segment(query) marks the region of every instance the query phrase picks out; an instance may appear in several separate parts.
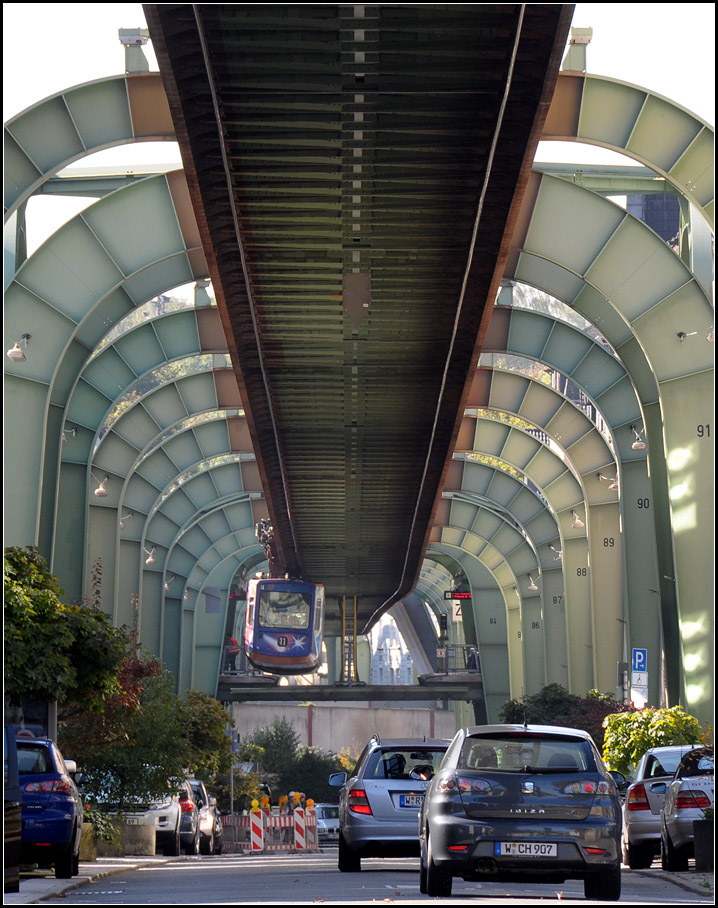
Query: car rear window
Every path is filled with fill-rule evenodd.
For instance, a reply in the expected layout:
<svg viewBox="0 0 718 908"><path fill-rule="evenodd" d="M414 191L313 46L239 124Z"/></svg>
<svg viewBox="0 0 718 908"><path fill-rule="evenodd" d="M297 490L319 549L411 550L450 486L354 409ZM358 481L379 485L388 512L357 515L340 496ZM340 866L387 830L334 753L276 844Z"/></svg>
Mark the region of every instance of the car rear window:
<svg viewBox="0 0 718 908"><path fill-rule="evenodd" d="M683 756L681 763L677 772L677 778L714 774L714 754L712 750L696 750L688 753Z"/></svg>
<svg viewBox="0 0 718 908"><path fill-rule="evenodd" d="M681 751L660 753L660 757L656 755L652 755L648 758L646 766L646 777L651 778L662 776L673 775L678 767L681 756Z"/></svg>
<svg viewBox="0 0 718 908"><path fill-rule="evenodd" d="M54 772L52 765L48 748L44 746L27 744L18 744L18 762L20 775L27 774L50 774Z"/></svg>
<svg viewBox="0 0 718 908"><path fill-rule="evenodd" d="M409 779L412 772L417 772L430 778L437 770L444 756L445 749L415 748L408 749L396 748L387 750L376 751L369 760L363 778L376 779Z"/></svg>
<svg viewBox="0 0 718 908"><path fill-rule="evenodd" d="M524 772L533 770L570 771L596 771L595 762L590 745L584 740L572 737L544 736L528 734L515 735L471 736L464 741L458 763L458 769L495 770L509 772Z"/></svg>

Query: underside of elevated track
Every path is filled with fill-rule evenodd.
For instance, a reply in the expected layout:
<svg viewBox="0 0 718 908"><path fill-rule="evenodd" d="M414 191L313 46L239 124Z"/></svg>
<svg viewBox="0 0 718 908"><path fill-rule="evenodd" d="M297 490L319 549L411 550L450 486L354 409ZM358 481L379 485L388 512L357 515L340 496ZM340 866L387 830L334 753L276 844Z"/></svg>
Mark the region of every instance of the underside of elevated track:
<svg viewBox="0 0 718 908"><path fill-rule="evenodd" d="M448 617L448 642L478 647L480 671L473 679L430 681L460 701L480 701L492 721L505 701L556 682L574 693L615 690L617 664L645 652L648 704L680 704L708 721L713 705L713 302L714 130L704 119L646 88L586 72L585 31L569 32L573 6L557 4L349 5L147 4L147 33L160 65L66 88L5 123L5 331L13 353L5 367L5 545L36 545L72 601L96 601L173 672L178 692L193 688L240 700L250 688L223 672L226 634L241 635L244 581L256 571L284 572L324 584L327 594L327 690L342 677L342 634L349 615L355 640L390 612L413 656L416 676L436 676L439 620ZM81 164L96 151L155 142L178 143L182 163L99 172ZM34 199L43 194L90 197L93 201L33 250L25 241ZM661 237L638 201L617 205L615 197L668 199L675 212L675 235ZM533 162L539 139L576 148L576 164L549 166ZM587 167L579 162L579 142L620 153L630 166ZM344 700L378 693L372 683L334 689ZM262 546L255 530L265 520L273 529L272 545ZM458 588L472 597L456 603L444 597Z"/></svg>

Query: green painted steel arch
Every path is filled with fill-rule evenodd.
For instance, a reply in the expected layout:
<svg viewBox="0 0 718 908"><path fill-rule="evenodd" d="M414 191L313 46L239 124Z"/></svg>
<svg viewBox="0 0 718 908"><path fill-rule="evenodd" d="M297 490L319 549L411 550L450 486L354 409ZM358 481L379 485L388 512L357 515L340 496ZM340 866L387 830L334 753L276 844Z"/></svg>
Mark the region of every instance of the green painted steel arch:
<svg viewBox="0 0 718 908"><path fill-rule="evenodd" d="M629 156L660 173L700 211L713 230L714 222L714 131L708 123L674 102L645 88L606 77L576 72L561 72L542 136L543 140L572 140L600 146Z"/></svg>
<svg viewBox="0 0 718 908"><path fill-rule="evenodd" d="M77 377L95 347L112 324L160 292L204 276L193 272L197 260L179 228L173 193L179 191L175 182L162 176L114 193L91 206L54 234L17 272L5 294L6 328L11 335L26 333L29 323L43 326L32 334L32 355L22 364L6 364L6 411L10 419L22 418L28 429L22 441L7 440L6 463L11 464L14 476L5 496L6 515L16 509L22 519L13 521L10 542L38 544L43 523L50 528L54 522L54 482L47 474L40 483L37 478L55 466L66 404ZM36 452L34 461L27 461L26 447ZM78 422L82 426L83 413L78 413ZM49 544L48 529L43 538Z"/></svg>
<svg viewBox="0 0 718 908"><path fill-rule="evenodd" d="M620 479L623 487L631 489L635 499L644 502L651 497L651 485L646 450L635 450L632 446L636 437L631 428L636 424L643 429L643 417L640 402L623 364L595 340L577 328L536 312L524 309L499 308L495 310L484 350L504 351L531 358L569 377L594 403L611 430L620 468ZM665 649L658 601L659 575L653 514L650 508L621 507L622 543L625 565L627 648L647 648L649 655L649 702L660 702L660 678ZM615 535L595 533L599 546L610 556L615 550Z"/></svg>
<svg viewBox="0 0 718 908"><path fill-rule="evenodd" d="M112 77L72 87L45 99L22 112L4 125L4 203L6 220L51 177L68 165L92 153L118 145L151 141L175 141L175 134L160 73L139 73Z"/></svg>
<svg viewBox="0 0 718 908"><path fill-rule="evenodd" d="M705 631L705 612L701 604L702 591L713 586L712 556L709 549L713 523L712 497L702 492L713 487L712 450L699 433L710 421L713 375L712 346L700 341L713 321L713 311L706 294L677 256L650 230L611 203L580 188L543 176L535 194L534 213L510 277L541 288L573 306L599 328L620 355L643 401L649 447L663 448L669 496L660 501L660 489L653 489L660 535L670 540L659 544L666 561L675 552L675 572L660 583L665 627L671 627L672 602L679 603L672 625L677 629L679 613L682 627L704 627L703 631L682 640L689 659L677 657L669 668L669 696L687 703L694 712L702 714L713 697L707 678L712 671L712 655ZM681 339L697 335L698 343L691 346Z"/></svg>

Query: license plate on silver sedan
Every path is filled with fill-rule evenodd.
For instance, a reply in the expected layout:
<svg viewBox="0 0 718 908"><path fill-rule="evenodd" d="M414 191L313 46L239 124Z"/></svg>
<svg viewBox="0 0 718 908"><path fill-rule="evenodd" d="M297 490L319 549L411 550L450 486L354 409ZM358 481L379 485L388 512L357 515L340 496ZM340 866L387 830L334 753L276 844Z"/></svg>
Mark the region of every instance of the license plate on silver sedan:
<svg viewBox="0 0 718 908"><path fill-rule="evenodd" d="M549 858L557 856L557 845L554 843L536 842L496 842L494 848L495 856L525 857L540 858Z"/></svg>
<svg viewBox="0 0 718 908"><path fill-rule="evenodd" d="M400 807L421 807L423 802L423 795L400 795Z"/></svg>

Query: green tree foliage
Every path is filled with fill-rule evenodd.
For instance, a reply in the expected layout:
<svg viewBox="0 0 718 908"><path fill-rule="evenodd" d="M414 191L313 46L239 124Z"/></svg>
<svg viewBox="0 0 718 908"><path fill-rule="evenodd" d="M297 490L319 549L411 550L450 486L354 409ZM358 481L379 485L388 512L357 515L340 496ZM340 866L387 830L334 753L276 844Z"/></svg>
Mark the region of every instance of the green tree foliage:
<svg viewBox="0 0 718 908"><path fill-rule="evenodd" d="M6 548L4 560L5 690L12 705L19 705L23 700L32 699L44 703L56 701L61 705L75 701L93 710L101 709L105 698L117 691L117 676L126 652L127 636L124 631L113 626L108 616L97 608L78 605L65 605L60 600L63 592L41 556L34 547Z"/></svg>
<svg viewBox="0 0 718 908"><path fill-rule="evenodd" d="M245 744L252 744L262 748L264 752L262 763L265 772L278 775L282 780L289 774L296 758L300 745L300 736L295 730L293 725L283 716L275 716L271 725L257 730L245 740Z"/></svg>
<svg viewBox="0 0 718 908"><path fill-rule="evenodd" d="M317 803L336 803L338 799L338 788L329 785L328 780L330 774L345 769L338 755L327 755L315 747L301 747L298 752L291 768L291 782L287 780L284 787L284 791L298 790L306 794L307 798L311 798Z"/></svg>
<svg viewBox="0 0 718 908"><path fill-rule="evenodd" d="M144 800L166 794L168 781L183 778L190 772L210 783L216 771L229 766L229 740L226 734L227 715L219 702L199 691L188 691L185 700L174 694L173 679L155 658L134 652L126 658L118 678L120 692L106 700L102 713L88 711L78 706L63 713L59 733L60 747L91 778L83 790L93 804L126 804L136 799Z"/></svg>
<svg viewBox="0 0 718 908"><path fill-rule="evenodd" d="M607 715L633 709L617 702L612 695L593 690L588 693L586 697L571 694L560 685L553 683L544 687L539 693L508 701L499 712L500 721L511 724L522 724L526 721L531 724L541 724L582 729L590 734L600 751L604 742L604 720Z"/></svg>
<svg viewBox="0 0 718 908"><path fill-rule="evenodd" d="M262 793L261 787L262 779L261 775L257 768L261 764L264 757L264 750L259 745L247 744L241 744L236 764L232 768L233 777L230 781L229 766L224 770L217 773L211 780L211 793L216 797L221 811L228 814L233 806L235 814L250 809L252 800L261 801ZM248 770L249 765L255 768ZM229 743L227 738L227 748Z"/></svg>
<svg viewBox="0 0 718 908"><path fill-rule="evenodd" d="M89 779L82 792L92 804L126 806L135 801L145 801L167 795L168 783L185 777L192 753L192 747L187 730L190 723L190 715L186 705L174 692L172 676L161 669L155 659L145 662L133 656L128 661L120 680L129 677L132 682L125 694L112 698L103 713L77 711L60 727L58 736L62 750L78 763L78 768L88 773Z"/></svg>
<svg viewBox="0 0 718 908"><path fill-rule="evenodd" d="M191 750L189 765L192 771L205 782L210 782L217 772L228 772L230 764L229 739L226 732L229 721L227 713L221 703L216 699L197 690L188 690L185 696L185 703L189 716L189 724L187 729Z"/></svg>
<svg viewBox="0 0 718 908"><path fill-rule="evenodd" d="M273 785L273 798L276 803L279 794L287 794L291 791L300 791L316 802L337 802L338 790L327 783L330 773L351 769L354 763L345 755L325 754L315 747L301 746L300 737L286 717L276 716L271 726L256 730L245 743L261 747L264 755L259 759L266 774L273 775L276 780Z"/></svg>
<svg viewBox="0 0 718 908"><path fill-rule="evenodd" d="M698 719L685 713L680 705L669 708L648 708L637 711L620 713L607 716L604 721L605 732L603 747L603 758L607 766L628 775L648 749L659 746L700 743L705 737Z"/></svg>

